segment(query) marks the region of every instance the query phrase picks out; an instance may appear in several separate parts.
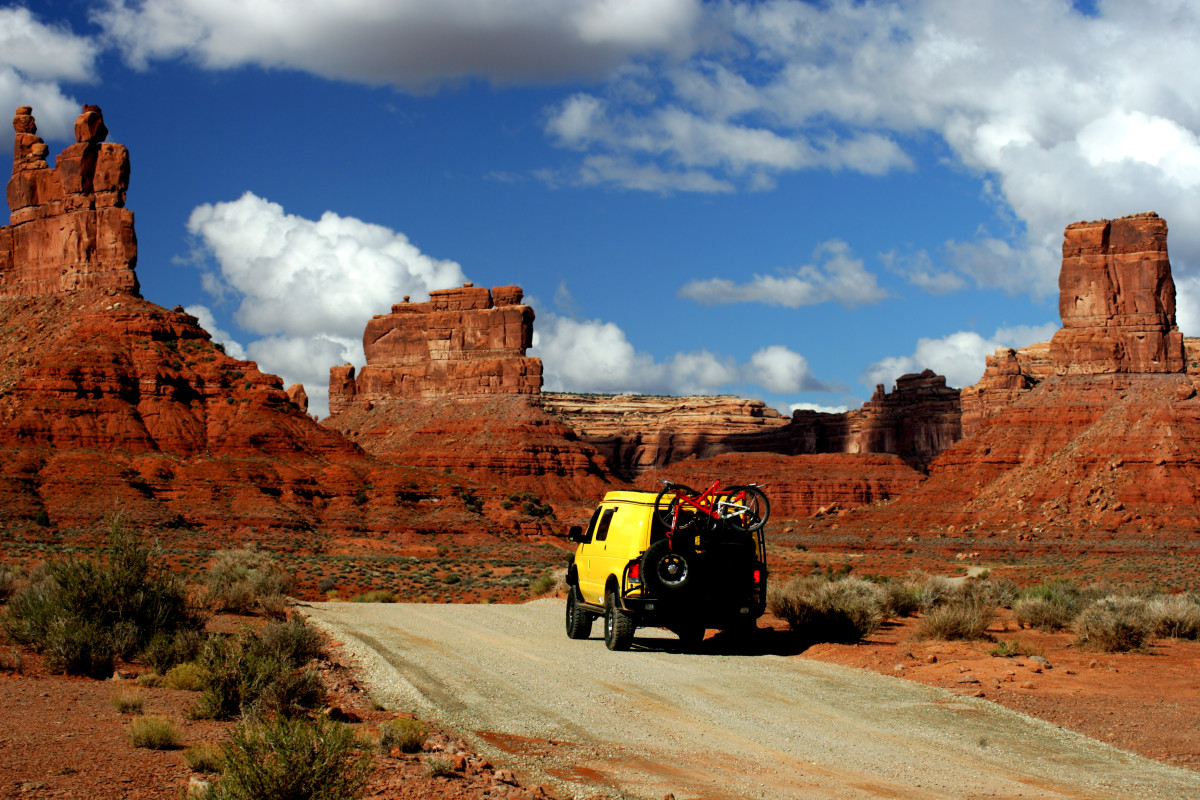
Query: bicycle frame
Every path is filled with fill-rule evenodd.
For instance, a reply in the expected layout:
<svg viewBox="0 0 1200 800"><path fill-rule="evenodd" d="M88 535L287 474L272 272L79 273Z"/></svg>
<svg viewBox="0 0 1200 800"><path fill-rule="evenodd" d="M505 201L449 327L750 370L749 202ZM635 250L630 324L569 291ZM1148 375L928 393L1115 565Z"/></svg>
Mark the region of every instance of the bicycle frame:
<svg viewBox="0 0 1200 800"><path fill-rule="evenodd" d="M699 495L695 497L691 497L681 491L676 491L675 496L679 502L675 507L672 517L672 523L669 536L676 532L679 513L685 503L715 520L725 519L730 515L726 509L733 509L733 513L747 511L748 507L737 503L736 498L732 496L727 500L713 500L721 495L721 481L717 480ZM669 482L663 481L669 486L674 485Z"/></svg>

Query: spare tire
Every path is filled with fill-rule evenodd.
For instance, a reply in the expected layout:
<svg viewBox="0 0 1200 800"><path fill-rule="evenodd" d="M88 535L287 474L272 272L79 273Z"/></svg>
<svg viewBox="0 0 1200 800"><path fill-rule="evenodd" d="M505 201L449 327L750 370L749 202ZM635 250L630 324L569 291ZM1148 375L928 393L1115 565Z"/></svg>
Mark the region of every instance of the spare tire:
<svg viewBox="0 0 1200 800"><path fill-rule="evenodd" d="M651 596L666 597L684 593L695 580L696 554L678 547L672 548L669 540L663 539L652 544L644 553L641 564L641 570L643 581Z"/></svg>

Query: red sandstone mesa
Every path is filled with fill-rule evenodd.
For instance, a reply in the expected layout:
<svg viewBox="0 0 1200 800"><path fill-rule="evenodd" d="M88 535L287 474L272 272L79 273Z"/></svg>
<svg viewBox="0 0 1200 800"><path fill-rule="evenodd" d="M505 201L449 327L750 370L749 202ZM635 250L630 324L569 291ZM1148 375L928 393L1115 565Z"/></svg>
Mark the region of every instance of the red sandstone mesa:
<svg viewBox="0 0 1200 800"><path fill-rule="evenodd" d="M462 288L432 291L428 302L394 304L390 314L374 316L367 324L363 340L367 364L356 378L353 366L332 367L330 382L330 412L337 415L353 401L367 404L385 399L498 394L537 394L541 390L542 370L541 360L524 356L532 341L534 311L522 303L523 291L515 286L484 288L466 284Z"/></svg>

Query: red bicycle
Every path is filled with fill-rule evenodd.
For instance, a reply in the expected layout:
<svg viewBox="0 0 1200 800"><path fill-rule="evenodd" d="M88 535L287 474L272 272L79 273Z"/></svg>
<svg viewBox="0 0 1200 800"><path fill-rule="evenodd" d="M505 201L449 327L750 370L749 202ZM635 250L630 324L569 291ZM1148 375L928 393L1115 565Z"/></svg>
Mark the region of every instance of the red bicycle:
<svg viewBox="0 0 1200 800"><path fill-rule="evenodd" d="M769 515L769 501L758 485L731 486L722 490L719 479L700 494L684 485L663 480L664 488L658 495L655 502L655 513L660 522L667 527L671 535L678 531L687 530L705 518L728 524L736 530L746 533L753 533L763 528Z"/></svg>

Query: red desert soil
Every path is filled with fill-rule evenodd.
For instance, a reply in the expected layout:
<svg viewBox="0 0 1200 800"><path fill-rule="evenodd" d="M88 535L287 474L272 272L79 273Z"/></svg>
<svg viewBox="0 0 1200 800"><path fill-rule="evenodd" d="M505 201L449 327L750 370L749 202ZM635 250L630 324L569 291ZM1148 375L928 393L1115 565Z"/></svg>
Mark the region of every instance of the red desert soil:
<svg viewBox="0 0 1200 800"><path fill-rule="evenodd" d="M1200 643L1157 640L1143 653L1106 655L1073 648L1071 634L1017 630L1011 619L1001 617L989 632L997 640L1020 642L1033 656L1003 658L987 655L992 642L952 643L916 639L914 619L889 624L860 645L817 644L801 657L868 669L984 698L1169 764L1194 769L1200 766ZM117 689L137 685L131 681L98 681L47 674L38 657L22 650L20 672L11 670L18 651L5 646L0 663L0 797L176 799L192 777L180 751L157 752L132 748L123 735L130 718L116 712L111 699ZM458 768L445 777L426 777L420 756L391 757L377 753L375 773L366 798L474 800L485 797L542 797L553 794L538 787L522 787L516 777L470 753L450 731L433 736L432 748ZM145 713L166 715L178 724L185 745L223 741L231 724L187 720L186 713L195 695L170 689L138 687L145 697ZM396 714L373 709L368 692L342 662L335 646L333 662L321 664L332 692L331 705L357 716L368 733ZM768 616L764 624L782 632L784 624Z"/></svg>
<svg viewBox="0 0 1200 800"><path fill-rule="evenodd" d="M995 642L950 642L918 639L914 618L888 624L858 645L818 644L808 649L802 657L877 671L979 697L1170 765L1200 769L1200 642L1154 639L1145 652L1112 654L1083 650L1073 645L1074 635L1018 628L1007 611L988 629ZM1028 656L994 657L987 653L998 641L1019 642ZM770 626L785 630L784 623L771 619Z"/></svg>

